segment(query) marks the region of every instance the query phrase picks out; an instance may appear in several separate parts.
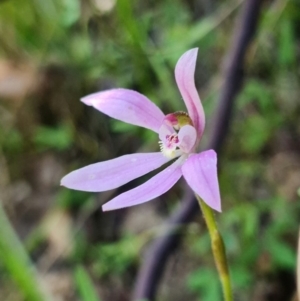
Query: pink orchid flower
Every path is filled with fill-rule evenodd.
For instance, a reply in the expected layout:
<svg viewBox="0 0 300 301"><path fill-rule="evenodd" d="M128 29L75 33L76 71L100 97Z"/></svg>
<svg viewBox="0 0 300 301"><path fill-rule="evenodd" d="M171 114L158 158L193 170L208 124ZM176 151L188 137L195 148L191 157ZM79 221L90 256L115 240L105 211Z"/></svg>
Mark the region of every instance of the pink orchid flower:
<svg viewBox="0 0 300 301"><path fill-rule="evenodd" d="M103 211L118 209L143 203L156 198L168 191L183 176L192 190L202 198L206 204L217 211L221 211L221 205L217 172L217 157L214 150L208 150L197 154L195 151L204 131L205 123L204 111L194 83L194 75L198 50L196 47L183 54L177 63L175 70L175 76L177 84L187 108L188 114L184 112L177 112L166 115L152 102L146 97L135 91L124 89L114 89L92 94L80 99L87 105L92 106L101 112L113 118L132 124L146 128L158 133L161 152L147 153L137 153L90 165L69 173L61 181L61 185L72 189L93 192L100 192L114 189L158 168L175 158L174 162L143 184L117 196L103 206Z"/></svg>

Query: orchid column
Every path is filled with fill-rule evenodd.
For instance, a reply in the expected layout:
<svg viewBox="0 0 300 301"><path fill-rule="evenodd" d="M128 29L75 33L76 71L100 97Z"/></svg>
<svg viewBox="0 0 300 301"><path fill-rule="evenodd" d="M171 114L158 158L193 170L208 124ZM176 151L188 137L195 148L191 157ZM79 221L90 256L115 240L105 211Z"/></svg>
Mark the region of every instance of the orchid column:
<svg viewBox="0 0 300 301"><path fill-rule="evenodd" d="M173 161L169 166L141 185L117 196L102 207L104 211L127 207L143 203L152 200L161 195L173 187L179 179L183 176L196 195L207 223L212 242L212 247L223 288L225 301L232 300L225 250L221 237L217 229L212 209L221 212L221 205L217 171L217 157L214 150L209 150L199 153L195 153L202 136L205 126L205 115L194 81L194 75L198 49L191 49L181 56L175 68L175 78L188 112L176 112L166 115L152 102L146 97L135 91L124 89L114 89L92 94L83 98L82 102L113 118L152 130L158 134L160 152L125 155L118 158L90 165L72 172L64 177L61 182L62 185L72 189L94 192L100 192L116 188L127 183L132 180L158 168L170 161Z"/></svg>

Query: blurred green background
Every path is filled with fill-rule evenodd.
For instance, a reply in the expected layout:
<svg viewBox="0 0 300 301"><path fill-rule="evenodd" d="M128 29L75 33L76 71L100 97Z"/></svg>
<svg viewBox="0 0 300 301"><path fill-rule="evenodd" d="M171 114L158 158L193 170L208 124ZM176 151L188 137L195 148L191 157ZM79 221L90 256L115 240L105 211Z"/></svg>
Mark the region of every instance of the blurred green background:
<svg viewBox="0 0 300 301"><path fill-rule="evenodd" d="M190 48L200 47L196 71L196 84L206 112L208 123L205 141L209 132L210 117L217 103L223 78L221 72L224 57L231 45L234 26L244 1L176 0L151 1L103 0L1 0L0 5L0 199L2 206L0 213L0 301L80 300L87 301L122 301L130 300L140 262L153 238L160 235L164 221L180 204L183 193L183 182L157 200L132 208L106 213L101 213L101 205L114 195L143 182L147 177L136 180L115 191L98 194L71 191L59 186L60 179L70 171L88 164L135 152L158 151L157 134L113 120L79 102L80 97L96 91L117 87L130 88L143 93L168 113L185 108L175 83L173 71L178 58ZM219 227L225 239L236 301L295 300L297 242L300 210L300 101L300 75L299 71L300 43L300 0L275 0L265 1L256 37L247 52L245 82L235 104L231 128L219 160L220 185L224 212L217 215ZM157 294L157 301L214 301L221 300L221 291L210 249L209 238L200 213L198 218L182 228L184 235L181 246L170 258Z"/></svg>

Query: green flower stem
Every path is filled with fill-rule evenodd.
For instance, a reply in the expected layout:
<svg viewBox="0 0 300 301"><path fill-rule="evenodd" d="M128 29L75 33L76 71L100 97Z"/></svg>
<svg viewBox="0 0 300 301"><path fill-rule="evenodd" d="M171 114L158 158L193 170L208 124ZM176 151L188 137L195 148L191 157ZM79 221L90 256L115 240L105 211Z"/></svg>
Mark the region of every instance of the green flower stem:
<svg viewBox="0 0 300 301"><path fill-rule="evenodd" d="M26 300L35 301L49 301L49 298L41 288L41 284L38 278L35 270L23 246L10 223L3 208L0 199L0 259L7 270L17 285L21 293L22 293Z"/></svg>
<svg viewBox="0 0 300 301"><path fill-rule="evenodd" d="M225 246L222 238L218 230L216 222L214 216L213 210L204 203L200 197L196 193L196 197L203 213L208 229L211 239L212 250L222 286L224 298L225 301L233 301L232 291L231 287L230 278L227 260L226 255Z"/></svg>

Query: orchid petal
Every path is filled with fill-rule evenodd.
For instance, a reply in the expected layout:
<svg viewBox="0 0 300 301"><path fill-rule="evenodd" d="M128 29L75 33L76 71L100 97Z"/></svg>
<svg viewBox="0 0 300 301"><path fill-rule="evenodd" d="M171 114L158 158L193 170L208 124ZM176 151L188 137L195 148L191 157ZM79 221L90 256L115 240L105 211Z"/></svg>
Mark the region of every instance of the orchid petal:
<svg viewBox="0 0 300 301"><path fill-rule="evenodd" d="M182 151L186 153L190 153L190 152L195 145L196 139L197 139L197 135L196 131L194 127L190 125L185 125L180 129L178 133L179 143L180 143L179 146Z"/></svg>
<svg viewBox="0 0 300 301"><path fill-rule="evenodd" d="M92 106L103 113L113 118L135 125L147 128L157 132L163 121L164 115L160 109L145 96L135 91L126 89L113 89L102 92L95 93L82 98L81 101L88 105Z"/></svg>
<svg viewBox="0 0 300 301"><path fill-rule="evenodd" d="M136 205L149 201L163 194L169 190L180 178L182 174L181 169L181 157L179 159L162 171L143 184L133 189L119 195L104 205L102 207L103 211L113 210Z"/></svg>
<svg viewBox="0 0 300 301"><path fill-rule="evenodd" d="M179 59L175 68L175 76L177 84L187 108L189 116L190 116L197 131L199 139L201 137L204 130L205 124L205 116L201 101L197 91L195 85L194 75L195 71L198 48L194 48L184 53Z"/></svg>
<svg viewBox="0 0 300 301"><path fill-rule="evenodd" d="M116 188L161 166L170 160L170 159L163 156L159 151L155 153L141 153L126 155L110 160L90 165L74 171L65 176L61 181L61 185L77 190L93 192L98 192L105 191Z"/></svg>
<svg viewBox="0 0 300 301"><path fill-rule="evenodd" d="M217 171L217 156L214 150L209 150L197 154L191 155L182 166L182 171L183 175L187 182L194 192L198 194L208 206L220 212L221 212L221 203L218 180Z"/></svg>

